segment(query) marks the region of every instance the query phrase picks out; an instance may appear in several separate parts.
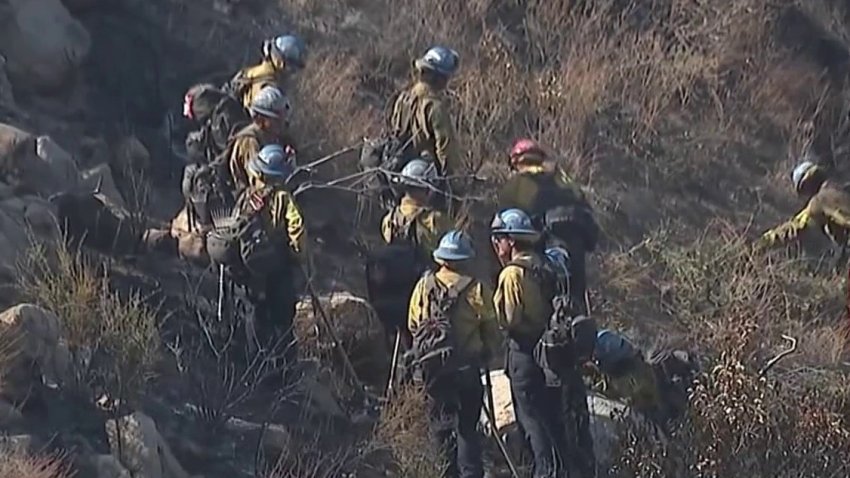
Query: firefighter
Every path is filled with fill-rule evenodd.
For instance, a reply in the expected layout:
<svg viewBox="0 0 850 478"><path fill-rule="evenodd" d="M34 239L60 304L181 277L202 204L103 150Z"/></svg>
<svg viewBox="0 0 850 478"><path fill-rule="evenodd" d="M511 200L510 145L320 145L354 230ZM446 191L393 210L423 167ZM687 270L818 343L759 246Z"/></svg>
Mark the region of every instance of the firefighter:
<svg viewBox="0 0 850 478"><path fill-rule="evenodd" d="M500 211L491 223L491 243L502 267L494 297L494 305L500 325L507 333L506 371L511 383L511 391L517 420L531 449L534 461L534 478L560 477L565 471L566 431L559 387L547 386L544 371L536 362L533 351L546 328L553 311L551 300L555 284L547 284L544 274L545 260L536 250L541 233L535 228L529 215L517 208Z"/></svg>
<svg viewBox="0 0 850 478"><path fill-rule="evenodd" d="M265 88L271 86L276 87L282 91L286 91L286 84L290 76L304 68L307 57L307 51L306 46L302 39L293 35L282 35L264 42L262 50L263 57L259 64L245 68L236 73L223 89L241 102L245 109L250 110L256 96Z"/></svg>
<svg viewBox="0 0 850 478"><path fill-rule="evenodd" d="M458 172L461 159L458 147L457 138L445 92L449 82L459 68L459 55L453 50L440 46L435 46L413 62L415 80L413 85L397 94L388 119L390 131L394 133L405 147L406 155L410 157L427 156L436 162L439 176L443 177Z"/></svg>
<svg viewBox="0 0 850 478"><path fill-rule="evenodd" d="M440 337L453 336L455 349L451 352L457 360L436 365L437 370L431 370L425 375L436 373L438 377L427 383L426 390L431 398L432 427L448 458L449 468L446 477L483 478L481 435L477 429L484 399L479 369L494 355L500 344L498 328L491 300L492 290L483 282L472 275L469 262L476 256L470 236L454 229L443 236L432 255L439 268L434 272L426 272L416 285L410 300L407 326L417 339L423 331L431 334L434 328L449 328ZM444 348L444 343L414 340L418 356L434 356L427 347ZM447 315L448 322L439 322L440 313Z"/></svg>
<svg viewBox="0 0 850 478"><path fill-rule="evenodd" d="M530 214L536 227L545 231L543 238L546 246L563 246L570 254L570 292L572 309L579 314L588 314L585 297L586 287L586 255L595 249L598 238L598 227L594 218L592 209L579 186L572 181L566 173L551 162L547 153L536 141L529 139L517 140L509 153L509 164L514 173L499 192L498 203L500 208L519 208Z"/></svg>
<svg viewBox="0 0 850 478"><path fill-rule="evenodd" d="M236 195L249 184L249 178L253 172L245 166L258 154L262 147L272 144L278 144L284 147L294 148L293 142L288 134L288 120L291 114L291 105L288 98L276 87L266 87L254 98L250 110L252 122L232 137L226 153L228 158L228 165L232 183ZM292 159L292 151L289 152L288 159Z"/></svg>

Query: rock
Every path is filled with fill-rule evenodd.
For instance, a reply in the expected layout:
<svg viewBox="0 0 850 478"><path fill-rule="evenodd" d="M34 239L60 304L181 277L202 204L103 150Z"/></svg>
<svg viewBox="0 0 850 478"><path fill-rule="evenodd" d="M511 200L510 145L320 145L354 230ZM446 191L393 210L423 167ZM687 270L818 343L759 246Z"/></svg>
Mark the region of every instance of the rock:
<svg viewBox="0 0 850 478"><path fill-rule="evenodd" d="M6 72L6 59L0 54L0 105L13 110L17 109L15 101L14 94L11 83Z"/></svg>
<svg viewBox="0 0 850 478"><path fill-rule="evenodd" d="M81 179L80 186L80 190L96 192L104 196L117 207L121 209L126 209L126 202L117 187L112 170L108 164L103 163L88 169L84 170L80 173Z"/></svg>
<svg viewBox="0 0 850 478"><path fill-rule="evenodd" d="M619 420L628 419L645 426L647 431L654 427L649 426L647 420L636 413L623 404L598 395L590 394L588 398L588 406L591 416L591 431L594 441L594 448L598 462L602 467L607 467L613 464L619 440L618 434L621 427ZM496 428L501 436L506 437L511 454L517 458L521 454L522 440L518 439L518 429L514 412L510 388L510 382L503 369L490 371L493 390L493 397L495 413ZM481 423L488 423L486 412L482 410Z"/></svg>
<svg viewBox="0 0 850 478"><path fill-rule="evenodd" d="M68 189L69 181L72 188L78 179L74 175L75 166L67 154L47 137L38 138L27 132L10 125L0 123L0 179L14 188L18 192L40 195L45 197Z"/></svg>
<svg viewBox="0 0 850 478"><path fill-rule="evenodd" d="M133 478L129 471L125 468L115 456L111 455L95 455L89 459L91 468L95 478Z"/></svg>
<svg viewBox="0 0 850 478"><path fill-rule="evenodd" d="M24 196L16 197L11 195L7 197L5 184L0 183L0 280L14 278L18 262L31 244L34 232L38 237L53 237L57 231L54 209L50 203L40 198L33 196Z"/></svg>
<svg viewBox="0 0 850 478"><path fill-rule="evenodd" d="M67 85L88 53L91 42L89 34L83 26L71 16L60 0L6 0L4 5L8 15L0 32L0 53L7 58L7 73L13 85L46 93L58 92Z"/></svg>
<svg viewBox="0 0 850 478"><path fill-rule="evenodd" d="M71 379L71 358L59 318L51 312L32 304L21 304L4 311L0 316L0 329L6 338L14 344L16 356L13 362L18 371L13 370L10 375L16 378L9 380L13 385L8 388L4 385L3 394L14 401L26 399L26 396L12 396L16 390L25 390L31 387L32 383L14 383L28 380L32 378L28 372L33 363L37 368L45 385L53 387L60 386Z"/></svg>
<svg viewBox="0 0 850 478"><path fill-rule="evenodd" d="M112 148L112 166L117 173L126 179L129 174L138 175L147 173L149 171L151 159L148 150L140 140L134 136L128 136L117 141Z"/></svg>
<svg viewBox="0 0 850 478"><path fill-rule="evenodd" d="M21 412L18 408L4 400L0 399L0 428L5 430L22 425L24 418Z"/></svg>
<svg viewBox="0 0 850 478"><path fill-rule="evenodd" d="M190 476L178 463L170 448L158 431L155 423L151 418L139 411L116 420L109 420L106 424L106 430L112 454L117 457L119 461L134 477L145 478L186 478Z"/></svg>
<svg viewBox="0 0 850 478"><path fill-rule="evenodd" d="M309 411L315 415L327 418L348 421L349 417L341 407L336 397L329 386L324 381L320 379L321 375L318 364L314 362L308 362L304 364L305 368L302 378L298 383L297 389L298 393L304 397Z"/></svg>
<svg viewBox="0 0 850 478"><path fill-rule="evenodd" d="M37 156L47 163L52 171L61 182L64 190L69 190L78 186L80 179L80 173L72 156L62 148L49 136L39 136L36 140L36 152Z"/></svg>
<svg viewBox="0 0 850 478"><path fill-rule="evenodd" d="M30 435L13 435L9 436L0 436L0 446L6 453L10 453L16 455L27 455L33 448L33 437Z"/></svg>
<svg viewBox="0 0 850 478"><path fill-rule="evenodd" d="M255 435L263 432L261 444L264 452L271 456L276 456L289 449L292 442L292 437L288 430L282 426L277 424L267 424L264 430L263 425L246 421L236 418L229 418L225 425L226 429L230 432L243 437L247 435L252 437L252 441L256 441Z"/></svg>
<svg viewBox="0 0 850 478"><path fill-rule="evenodd" d="M367 300L347 292L334 292L319 298L322 307L326 312L337 336L349 357L360 379L370 386L384 387L391 358L383 328L374 310ZM302 347L328 350L332 348L332 340L323 332L324 328L319 317L314 313L311 299L307 299L297 303L294 327Z"/></svg>
<svg viewBox="0 0 850 478"><path fill-rule="evenodd" d="M141 242L144 225L135 221L126 210L114 204L103 194L94 194L90 192L56 194L50 201L56 208L58 221L66 238L75 245L82 244L105 253L116 254L132 254L138 251Z"/></svg>

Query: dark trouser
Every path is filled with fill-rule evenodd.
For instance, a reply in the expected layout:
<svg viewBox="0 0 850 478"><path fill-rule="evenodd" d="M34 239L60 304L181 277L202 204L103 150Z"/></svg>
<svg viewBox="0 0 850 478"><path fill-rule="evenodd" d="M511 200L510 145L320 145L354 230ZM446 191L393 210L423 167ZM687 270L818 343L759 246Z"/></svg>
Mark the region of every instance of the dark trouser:
<svg viewBox="0 0 850 478"><path fill-rule="evenodd" d="M593 444L593 440L590 430L590 416L587 403L587 391L580 372L574 368L561 374L562 385L561 394L562 407L565 412L566 435L568 444L568 452L571 466L579 472L582 478L594 478L596 474L596 462Z"/></svg>
<svg viewBox="0 0 850 478"><path fill-rule="evenodd" d="M446 478L483 478L483 469L481 437L477 429L483 402L483 389L477 367L469 367L455 376L441 379L429 387L428 393L432 400L430 409L432 431L445 453L449 463Z"/></svg>
<svg viewBox="0 0 850 478"><path fill-rule="evenodd" d="M575 238L572 240L568 240L565 245L570 257L570 294L573 310L577 313L586 315L589 311L587 309L585 297L587 283L586 282L586 251L581 239Z"/></svg>
<svg viewBox="0 0 850 478"><path fill-rule="evenodd" d="M562 460L566 447L564 419L560 403L560 388L546 386L543 372L535 362L530 349L521 347L514 341L510 339L507 355L507 371L510 379L512 396L515 414L526 441L531 449L534 461L534 478L564 477L565 471Z"/></svg>
<svg viewBox="0 0 850 478"><path fill-rule="evenodd" d="M292 327L296 300L292 273L288 268L271 274L259 285L261 294L249 294L255 309L254 320L254 331L256 335L257 345L274 357L281 358L283 362L294 363L297 357L297 351Z"/></svg>

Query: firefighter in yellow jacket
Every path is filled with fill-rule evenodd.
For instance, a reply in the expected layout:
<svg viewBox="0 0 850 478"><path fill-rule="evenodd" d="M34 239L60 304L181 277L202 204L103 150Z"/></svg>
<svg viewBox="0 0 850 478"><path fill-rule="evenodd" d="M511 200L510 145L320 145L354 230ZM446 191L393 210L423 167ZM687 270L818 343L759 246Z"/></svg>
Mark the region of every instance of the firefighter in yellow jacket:
<svg viewBox="0 0 850 478"><path fill-rule="evenodd" d="M238 132L231 138L230 143L226 152L231 183L236 194L249 185L249 177L254 173L246 166L258 153L262 147L272 144L277 144L294 148L293 142L288 134L288 119L291 114L291 105L288 98L276 87L271 86L263 89L254 99L250 109L252 123Z"/></svg>
<svg viewBox="0 0 850 478"><path fill-rule="evenodd" d="M239 99L245 108L250 110L254 99L262 89L268 86L274 86L285 92L286 81L291 74L301 69L305 66L307 54L306 46L301 38L291 35L283 35L264 42L263 47L263 58L259 64L242 69L234 76L224 89Z"/></svg>
<svg viewBox="0 0 850 478"><path fill-rule="evenodd" d="M810 228L819 228L836 244L842 247L847 245L850 222L850 192L842 185L829 180L823 168L810 161L803 161L792 171L792 180L797 193L808 200L807 205L790 220L764 233L756 244L759 249L768 248L796 240L801 232Z"/></svg>
<svg viewBox="0 0 850 478"><path fill-rule="evenodd" d="M552 313L551 299L554 293L554 284L547 284L543 273L545 261L535 250L540 234L535 228L528 214L516 207L498 212L491 225L491 240L494 251L502 266L494 296L494 304L499 325L507 332L506 372L509 377L515 413L532 453L534 465L534 477L560 476L565 470L567 444L566 440L564 414L561 405L559 388L547 386L543 370L534 359L533 350L546 328Z"/></svg>
<svg viewBox="0 0 850 478"><path fill-rule="evenodd" d="M410 87L402 91L397 95L388 119L389 128L402 142L406 146L405 150L410 157L427 156L436 160L439 168L438 176L446 176L458 172L461 160L455 129L453 124L447 99L444 92L449 81L456 72L459 65L459 57L455 51L441 46L435 46L427 51L423 56L414 61L415 83Z"/></svg>
<svg viewBox="0 0 850 478"><path fill-rule="evenodd" d="M302 214L293 197L282 187L292 170L285 148L277 144L265 146L248 164L253 178L250 185L242 194L237 202L237 208L254 210L263 215L268 240L279 244L278 248L280 261L264 276L260 285L247 292L255 307L254 330L260 348L281 355L289 361L295 359L295 346L292 324L296 300L294 281L294 273L306 251L306 231ZM256 261L265 262L262 266L270 265L264 257L258 257Z"/></svg>
<svg viewBox="0 0 850 478"><path fill-rule="evenodd" d="M399 241L406 241L412 244L419 251L421 258L427 258L436 247L442 234L449 230L451 226L450 221L443 212L434 209L431 205L431 199L434 194L434 183L437 178L437 173L433 164L421 159L414 159L405 166L398 179L404 190L404 195L397 206L384 216L382 223L381 232L384 240L389 244Z"/></svg>
<svg viewBox="0 0 850 478"><path fill-rule="evenodd" d="M439 266L438 271L427 271L416 285L409 302L408 328L414 335L422 327L433 327L436 310L440 308L447 312L452 335L457 348L454 352L459 361L451 363L452 370L440 370L437 378L427 384L426 390L432 399L430 412L433 430L443 446L449 465L446 477L483 478L482 446L477 427L484 399L479 369L499 348L500 338L491 298L493 290L470 274L469 262L475 255L471 239L461 231L453 230L444 235L433 253L433 259Z"/></svg>
<svg viewBox="0 0 850 478"><path fill-rule="evenodd" d="M598 227L594 218L592 209L581 188L560 168L549 160L548 154L538 142L525 138L516 141L510 152L509 164L514 173L501 188L498 198L499 208L518 208L528 213L537 227L545 230L544 240L547 246L563 246L570 254L570 295L572 309L581 314L587 314L585 297L586 285L586 255L595 249L598 238Z"/></svg>

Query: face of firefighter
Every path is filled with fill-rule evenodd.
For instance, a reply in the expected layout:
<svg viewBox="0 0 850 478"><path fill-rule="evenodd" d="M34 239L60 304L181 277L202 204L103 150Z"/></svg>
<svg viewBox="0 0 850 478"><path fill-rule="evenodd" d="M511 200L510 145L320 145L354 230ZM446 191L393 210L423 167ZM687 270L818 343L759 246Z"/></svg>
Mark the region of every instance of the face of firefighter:
<svg viewBox="0 0 850 478"><path fill-rule="evenodd" d="M503 234L496 234L491 236L491 244L496 255L501 265L504 265L509 262L512 258L515 242L515 241L508 236Z"/></svg>

